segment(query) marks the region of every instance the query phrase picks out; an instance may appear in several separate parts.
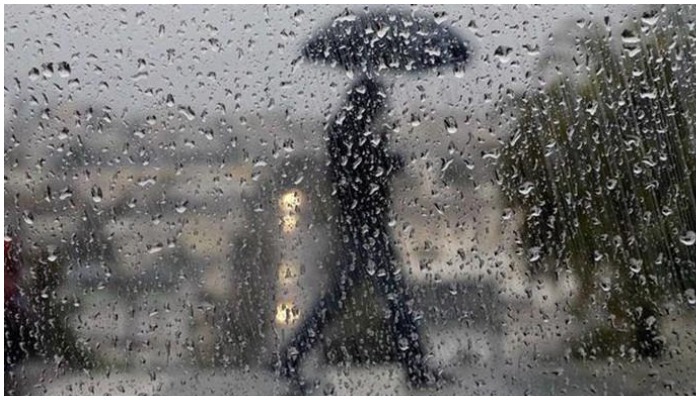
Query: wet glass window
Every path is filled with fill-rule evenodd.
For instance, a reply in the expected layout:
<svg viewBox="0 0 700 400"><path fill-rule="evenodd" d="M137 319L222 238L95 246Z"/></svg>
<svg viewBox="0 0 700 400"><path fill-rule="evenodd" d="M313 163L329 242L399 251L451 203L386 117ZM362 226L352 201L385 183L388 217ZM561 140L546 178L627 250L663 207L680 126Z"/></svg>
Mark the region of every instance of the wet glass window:
<svg viewBox="0 0 700 400"><path fill-rule="evenodd" d="M364 6L360 5L64 6L17 5L4 7L4 393L10 395L525 395L695 395L696 352L695 311L696 8L692 5L550 6Z"/></svg>

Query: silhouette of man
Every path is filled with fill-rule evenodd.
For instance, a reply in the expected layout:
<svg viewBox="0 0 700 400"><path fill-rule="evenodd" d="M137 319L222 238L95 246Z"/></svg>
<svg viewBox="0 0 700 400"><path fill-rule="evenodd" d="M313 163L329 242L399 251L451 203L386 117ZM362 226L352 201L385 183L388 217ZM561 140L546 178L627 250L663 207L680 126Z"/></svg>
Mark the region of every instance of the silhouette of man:
<svg viewBox="0 0 700 400"><path fill-rule="evenodd" d="M311 309L281 354L281 373L302 386L299 375L299 367L302 357L315 345L324 326L342 311L353 288L368 278L390 308L389 326L400 358L412 386L422 386L431 382L436 376L425 367L424 352L413 313L407 305L408 297L388 227L388 214L390 203L390 178L401 162L388 151L386 134L373 129L375 119L386 109L385 96L379 83L368 78L363 78L354 84L345 103L329 127L328 147L334 192L339 204L338 228L345 252L345 262L330 289Z"/></svg>

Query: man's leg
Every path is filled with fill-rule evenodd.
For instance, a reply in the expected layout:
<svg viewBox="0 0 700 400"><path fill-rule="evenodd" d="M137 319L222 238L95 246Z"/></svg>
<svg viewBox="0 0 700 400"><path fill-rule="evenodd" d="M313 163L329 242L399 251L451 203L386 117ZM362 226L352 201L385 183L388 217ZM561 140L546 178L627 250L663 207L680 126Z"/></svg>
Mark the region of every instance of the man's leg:
<svg viewBox="0 0 700 400"><path fill-rule="evenodd" d="M284 347L280 357L282 374L289 378L298 379L299 367L303 356L312 349L319 339L322 329L345 307L347 299L353 287L356 283L352 274L343 269L339 278L325 295L318 300L296 330L291 341Z"/></svg>
<svg viewBox="0 0 700 400"><path fill-rule="evenodd" d="M377 265L382 266L383 271L378 270L374 275L372 280L376 289L385 299L390 311L390 319L389 324L401 362L402 362L412 384L425 384L427 370L424 358L424 351L419 330L412 311L408 305L409 298L407 292L406 285L401 275L392 263L393 249L389 248L377 253L384 259L377 259Z"/></svg>

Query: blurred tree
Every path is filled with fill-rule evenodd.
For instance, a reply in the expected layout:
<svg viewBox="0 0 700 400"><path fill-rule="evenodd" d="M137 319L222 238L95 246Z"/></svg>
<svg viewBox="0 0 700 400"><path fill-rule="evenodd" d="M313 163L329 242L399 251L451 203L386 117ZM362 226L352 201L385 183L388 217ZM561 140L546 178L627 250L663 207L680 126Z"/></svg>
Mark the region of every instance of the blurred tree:
<svg viewBox="0 0 700 400"><path fill-rule="evenodd" d="M574 273L579 286L574 311L583 316L598 296L602 296L614 329L629 334L635 348L641 355L654 356L660 354L663 342L658 336L660 300L681 292L694 305L695 269L695 53L695 13L692 7L663 8L647 13L622 32L620 40L610 30L589 26L577 40L579 55L573 58L575 75L564 73L568 68L557 68L560 76L539 90L513 97L515 128L500 157L499 178L510 206L524 214L521 236L532 268L558 273L565 269Z"/></svg>

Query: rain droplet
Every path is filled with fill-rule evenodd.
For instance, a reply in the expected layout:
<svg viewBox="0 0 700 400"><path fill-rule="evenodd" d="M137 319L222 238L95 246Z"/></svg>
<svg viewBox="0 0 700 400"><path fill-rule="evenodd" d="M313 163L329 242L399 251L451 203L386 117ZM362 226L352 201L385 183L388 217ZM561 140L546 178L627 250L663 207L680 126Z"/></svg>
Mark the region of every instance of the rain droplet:
<svg viewBox="0 0 700 400"><path fill-rule="evenodd" d="M696 301L695 290L691 288L689 289L688 289L684 292L687 302L691 305L695 305L696 303Z"/></svg>
<svg viewBox="0 0 700 400"><path fill-rule="evenodd" d="M458 126L457 122L454 117L450 116L444 119L444 125L448 133L449 134L453 134L457 132L458 128Z"/></svg>
<svg viewBox="0 0 700 400"><path fill-rule="evenodd" d="M437 12L433 14L435 21L436 24L440 24L448 20L448 16L446 12L442 11L444 12Z"/></svg>
<svg viewBox="0 0 700 400"><path fill-rule="evenodd" d="M53 77L54 69L53 63L48 63L46 64L42 64L42 75L47 78Z"/></svg>
<svg viewBox="0 0 700 400"><path fill-rule="evenodd" d="M32 68L29 72L28 76L31 81L35 81L39 79L40 75L40 71L36 68Z"/></svg>
<svg viewBox="0 0 700 400"><path fill-rule="evenodd" d="M461 63L453 67L454 76L459 79L459 78L463 78L465 76L465 72L466 68L465 65Z"/></svg>
<svg viewBox="0 0 700 400"><path fill-rule="evenodd" d="M58 70L59 76L63 78L67 78L69 77L71 73L71 69L70 65L66 62L60 62L58 65Z"/></svg>
<svg viewBox="0 0 700 400"><path fill-rule="evenodd" d="M449 286L449 293L454 296L458 294L458 290L456 284L454 283L450 283Z"/></svg>
<svg viewBox="0 0 700 400"><path fill-rule="evenodd" d="M411 126L416 127L420 125L421 124L421 120L420 119L417 115L413 114L412 113L410 122Z"/></svg>
<svg viewBox="0 0 700 400"><path fill-rule="evenodd" d="M366 268L366 270L369 275L372 276L375 274L376 270L376 264L371 260L367 263Z"/></svg>
<svg viewBox="0 0 700 400"><path fill-rule="evenodd" d="M518 191L523 195L528 195L534 190L535 186L533 183L528 181L524 183L519 187Z"/></svg>
<svg viewBox="0 0 700 400"><path fill-rule="evenodd" d="M408 339L404 338L406 337L401 337L398 341L398 346L399 350L403 351L407 351L409 348L409 344Z"/></svg>
<svg viewBox="0 0 700 400"><path fill-rule="evenodd" d="M96 203L98 203L102 201L103 195L101 188L97 187L98 186L93 186L91 190L91 192L92 200Z"/></svg>
<svg viewBox="0 0 700 400"><path fill-rule="evenodd" d="M630 261L631 264L630 269L635 274L640 272L642 268L643 262L642 260L631 258Z"/></svg>
<svg viewBox="0 0 700 400"><path fill-rule="evenodd" d="M32 225L34 224L34 217L32 213L27 211L26 210L23 214L23 219L27 224Z"/></svg>
<svg viewBox="0 0 700 400"><path fill-rule="evenodd" d="M591 115L595 115L597 111L598 107L598 103L597 102L593 102L586 110L587 113Z"/></svg>
<svg viewBox="0 0 700 400"><path fill-rule="evenodd" d="M72 197L72 193L70 189L68 188L64 188L59 195L59 199L62 200Z"/></svg>
<svg viewBox="0 0 700 400"><path fill-rule="evenodd" d="M603 259L603 255L600 251L596 250L595 249L593 256L594 261L597 262L601 261Z"/></svg>
<svg viewBox="0 0 700 400"><path fill-rule="evenodd" d="M659 18L659 14L649 13L644 13L641 19L643 23L649 26L653 26L658 22Z"/></svg>
<svg viewBox="0 0 700 400"><path fill-rule="evenodd" d="M185 212L187 209L188 202L186 200L185 202L179 205L175 208L176 212L181 214Z"/></svg>
<svg viewBox="0 0 700 400"><path fill-rule="evenodd" d="M153 246L149 246L148 251L149 254L154 254L159 252L163 250L163 246L161 242Z"/></svg>
<svg viewBox="0 0 700 400"><path fill-rule="evenodd" d="M377 35L380 39L384 37L387 34L391 27L387 25L387 26L384 27L377 31Z"/></svg>
<svg viewBox="0 0 700 400"><path fill-rule="evenodd" d="M513 50L511 47L500 45L502 46L498 46L494 52L494 55L500 63L508 63L510 60L510 56Z"/></svg>
<svg viewBox="0 0 700 400"><path fill-rule="evenodd" d="M60 140L64 140L68 138L69 129L65 128L63 129L62 129L58 136L59 141Z"/></svg>
<svg viewBox="0 0 700 400"><path fill-rule="evenodd" d="M627 29L622 32L621 38L622 36L622 43L625 44L638 44L641 40L638 35L637 35L632 31L628 29Z"/></svg>
<svg viewBox="0 0 700 400"><path fill-rule="evenodd" d="M687 231L686 233L682 235L679 239L680 239L681 243L687 246L691 246L694 245L696 240L694 231Z"/></svg>
<svg viewBox="0 0 700 400"><path fill-rule="evenodd" d="M181 114L187 118L187 120L191 121L195 119L195 114L191 107L179 107L179 110L180 114Z"/></svg>

